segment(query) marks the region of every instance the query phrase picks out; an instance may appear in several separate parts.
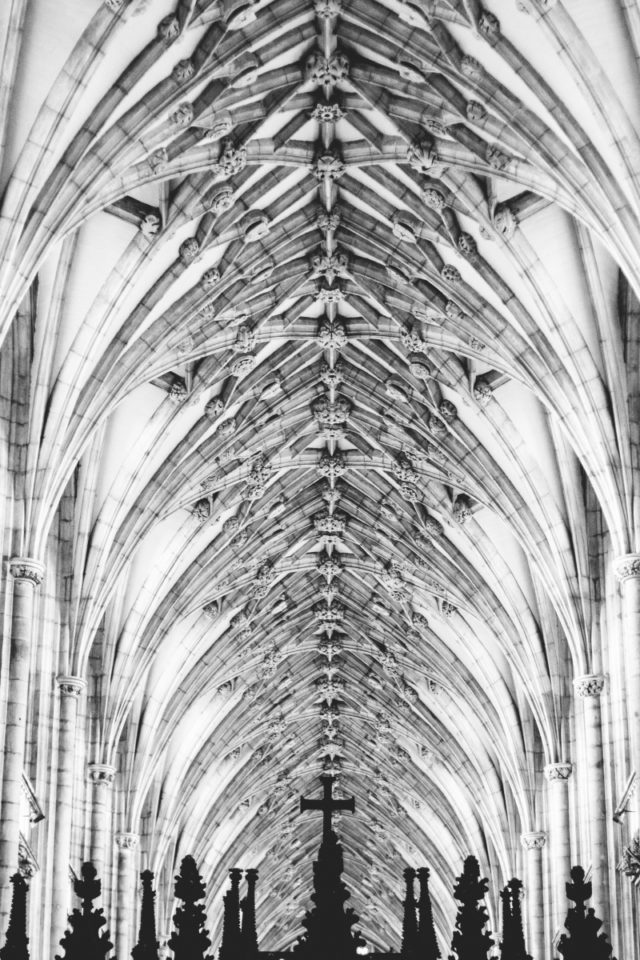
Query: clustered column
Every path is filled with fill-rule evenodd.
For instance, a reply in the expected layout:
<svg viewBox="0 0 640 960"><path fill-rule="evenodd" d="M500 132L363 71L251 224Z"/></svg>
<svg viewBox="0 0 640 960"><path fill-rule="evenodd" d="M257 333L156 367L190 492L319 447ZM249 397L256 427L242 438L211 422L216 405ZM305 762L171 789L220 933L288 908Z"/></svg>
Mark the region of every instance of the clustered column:
<svg viewBox="0 0 640 960"><path fill-rule="evenodd" d="M607 930L609 929L609 888L605 793L603 763L602 725L600 696L604 688L605 679L602 675L588 674L574 679L574 685L577 696L582 699L584 706L586 762L588 793L589 824L592 870L593 905L597 914L603 921Z"/></svg>
<svg viewBox="0 0 640 960"><path fill-rule="evenodd" d="M103 884L103 899L105 891L105 883L106 847L108 828L108 818L110 806L110 789L113 783L116 771L115 767L107 764L91 763L89 767L89 777L93 785L92 796L91 851L91 859Z"/></svg>
<svg viewBox="0 0 640 960"><path fill-rule="evenodd" d="M44 576L44 566L32 558L15 558L10 561L9 570L14 579L12 605L10 646L2 789L0 808L0 929L5 931L9 907L10 891L9 877L18 869L18 856L22 783L25 754L25 737L35 593Z"/></svg>
<svg viewBox="0 0 640 960"><path fill-rule="evenodd" d="M568 786L572 771L572 763L560 762L547 765L544 770L548 783L549 839L549 861L553 888L552 931L553 935L563 926L568 906L565 885L570 878L571 860L569 814L569 793Z"/></svg>
<svg viewBox="0 0 640 960"><path fill-rule="evenodd" d="M115 941L119 957L129 957L133 917L133 909L135 894L135 856L134 852L138 844L138 835L133 833L123 833L116 835L115 840L118 851L116 934Z"/></svg>
<svg viewBox="0 0 640 960"><path fill-rule="evenodd" d="M528 924L528 950L534 958L544 958L548 952L545 947L543 863L542 852L546 842L546 834L542 832L529 832L521 835L521 842L525 852L526 912Z"/></svg>
<svg viewBox="0 0 640 960"><path fill-rule="evenodd" d="M56 680L60 699L58 751L56 789L56 815L54 825L54 843L52 885L51 946L55 949L64 933L70 898L69 872L72 825L74 766L78 704L80 696L86 685L84 679L74 676L59 676Z"/></svg>
<svg viewBox="0 0 640 960"><path fill-rule="evenodd" d="M623 625L622 623L625 674L627 695L626 700L628 716L631 750L631 769L640 777L640 554L633 553L618 557L614 562L614 572L621 585Z"/></svg>

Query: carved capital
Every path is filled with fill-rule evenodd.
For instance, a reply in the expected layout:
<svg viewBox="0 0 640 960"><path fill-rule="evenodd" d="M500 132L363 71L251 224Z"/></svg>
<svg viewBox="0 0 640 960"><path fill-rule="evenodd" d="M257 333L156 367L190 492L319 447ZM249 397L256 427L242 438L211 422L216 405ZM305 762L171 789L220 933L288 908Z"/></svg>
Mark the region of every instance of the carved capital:
<svg viewBox="0 0 640 960"><path fill-rule="evenodd" d="M546 842L546 833L542 832L529 832L521 834L520 840L522 845L525 850L539 850L543 848Z"/></svg>
<svg viewBox="0 0 640 960"><path fill-rule="evenodd" d="M582 698L586 698L600 696L605 686L605 678L603 675L587 674L580 677L575 678L573 682L576 695Z"/></svg>
<svg viewBox="0 0 640 960"><path fill-rule="evenodd" d="M56 677L56 683L62 697L71 697L78 699L80 695L87 685L86 681L82 677L61 675Z"/></svg>
<svg viewBox="0 0 640 960"><path fill-rule="evenodd" d="M90 763L88 766L88 776L95 786L104 787L112 786L116 772L116 768L110 764Z"/></svg>
<svg viewBox="0 0 640 960"><path fill-rule="evenodd" d="M618 557L613 560L613 569L616 577L621 583L628 579L636 578L640 578L640 554L636 553L629 553Z"/></svg>
<svg viewBox="0 0 640 960"><path fill-rule="evenodd" d="M120 833L115 836L115 842L119 851L126 853L133 851L137 847L139 840L139 835L132 833Z"/></svg>
<svg viewBox="0 0 640 960"><path fill-rule="evenodd" d="M32 558L19 557L15 557L10 560L9 565L10 572L14 579L26 580L31 581L34 585L38 586L43 582L45 570L44 564Z"/></svg>
<svg viewBox="0 0 640 960"><path fill-rule="evenodd" d="M557 763L547 764L544 769L545 778L550 782L567 782L571 776L573 768L571 762L559 762Z"/></svg>

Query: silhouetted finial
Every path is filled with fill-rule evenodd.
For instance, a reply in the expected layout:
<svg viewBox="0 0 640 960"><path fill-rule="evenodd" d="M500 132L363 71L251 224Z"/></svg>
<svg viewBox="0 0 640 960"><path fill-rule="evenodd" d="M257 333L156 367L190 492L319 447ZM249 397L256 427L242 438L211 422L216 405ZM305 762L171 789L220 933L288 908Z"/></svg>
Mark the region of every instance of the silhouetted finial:
<svg viewBox="0 0 640 960"><path fill-rule="evenodd" d="M403 872L405 883L405 895L403 907L403 919L401 953L401 960L417 960L417 937L418 933L414 892L415 869L408 867Z"/></svg>
<svg viewBox="0 0 640 960"><path fill-rule="evenodd" d="M418 953L420 960L438 960L441 955L438 945L433 918L433 914L428 884L430 873L427 867L417 869L417 875L420 883L418 937Z"/></svg>
<svg viewBox="0 0 640 960"><path fill-rule="evenodd" d="M475 857L469 855L464 862L463 873L458 877L453 896L463 905L458 910L455 930L452 939L452 948L456 953L459 960L470 958L474 960L483 960L494 943L490 933L484 930L488 917L485 907L480 902L486 894L488 883L487 879L480 879L479 863Z"/></svg>
<svg viewBox="0 0 640 960"><path fill-rule="evenodd" d="M137 944L133 949L131 953L133 960L159 960L159 944L156 937L155 914L154 904L155 900L155 894L152 888L153 873L149 870L141 872L142 894L139 935Z"/></svg>
<svg viewBox="0 0 640 960"><path fill-rule="evenodd" d="M175 897L182 901L182 906L177 908L173 920L175 929L168 943L168 948L174 952L174 960L207 960L205 954L211 943L206 928L206 917L204 908L199 902L205 898L205 888L194 860L191 856L187 856L182 861L179 875L175 878Z"/></svg>
<svg viewBox="0 0 640 960"><path fill-rule="evenodd" d="M87 862L81 866L81 879L74 880L74 891L81 901L81 910L74 909L69 916L69 928L60 942L65 951L63 960L85 960L89 957L93 960L103 960L112 948L107 931L100 931L106 924L102 909L93 908L93 901L100 895L101 884L94 866Z"/></svg>
<svg viewBox="0 0 640 960"><path fill-rule="evenodd" d="M219 953L219 960L239 960L242 950L241 940L240 913L239 885L242 874L241 870L234 868L229 871L231 885L224 897L224 910L222 940Z"/></svg>
<svg viewBox="0 0 640 960"><path fill-rule="evenodd" d="M603 922L596 917L594 909L585 907L585 902L592 896L592 884L584 880L584 869L580 866L574 866L571 870L571 883L566 884L567 897L575 903L575 907L569 908L565 922L565 927L569 932L569 936L563 933L558 943L558 951L565 960L607 960L611 957L612 947L608 942L605 934L599 932Z"/></svg>
<svg viewBox="0 0 640 960"><path fill-rule="evenodd" d="M244 872L247 883L247 892L241 903L242 917L241 940L243 958L250 960L258 955L258 946L255 909L255 890L258 874L257 869L248 869Z"/></svg>
<svg viewBox="0 0 640 960"><path fill-rule="evenodd" d="M27 929L26 902L28 888L25 879L17 872L10 878L13 888L10 914L5 943L0 950L0 960L29 960Z"/></svg>
<svg viewBox="0 0 640 960"><path fill-rule="evenodd" d="M521 906L521 899L522 883L517 878L513 878L504 888L500 894L503 906L502 927L501 960L532 960L526 951L522 921Z"/></svg>
<svg viewBox="0 0 640 960"><path fill-rule="evenodd" d="M307 960L356 960L356 949L364 943L358 932L351 929L358 920L353 910L344 906L350 895L341 877L343 868L342 849L333 830L323 836L317 859L313 865L314 891L311 896L315 906L305 914L303 922L307 932L294 948L295 956Z"/></svg>

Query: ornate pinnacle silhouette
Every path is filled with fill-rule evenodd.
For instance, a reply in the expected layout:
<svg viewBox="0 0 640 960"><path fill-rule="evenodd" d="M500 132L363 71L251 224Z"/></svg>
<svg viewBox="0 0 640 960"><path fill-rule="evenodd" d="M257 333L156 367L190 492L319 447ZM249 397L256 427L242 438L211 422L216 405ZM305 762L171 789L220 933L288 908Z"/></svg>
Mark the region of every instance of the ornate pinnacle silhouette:
<svg viewBox="0 0 640 960"><path fill-rule="evenodd" d="M81 867L81 880L74 880L74 889L81 902L80 909L75 908L69 916L69 929L59 943L64 949L64 960L101 960L109 953L113 945L109 940L108 932L99 930L107 924L102 909L93 908L93 902L101 893L101 882L97 878L97 873L93 864L86 862ZM57 956L55 960L63 960Z"/></svg>
<svg viewBox="0 0 640 960"><path fill-rule="evenodd" d="M522 884L517 878L513 878L504 888L500 894L503 906L502 925L501 960L532 960L526 951L522 921L521 906L521 898Z"/></svg>
<svg viewBox="0 0 640 960"><path fill-rule="evenodd" d="M239 884L242 876L242 871L236 868L229 870L231 886L224 896L224 910L222 940L219 955L219 960L238 960L242 952L240 917Z"/></svg>
<svg viewBox="0 0 640 960"><path fill-rule="evenodd" d="M596 917L593 908L585 908L585 901L592 897L592 883L584 881L584 869L575 865L571 870L572 883L566 883L567 897L575 903L575 907L570 907L564 924L570 935L563 934L558 943L558 951L565 960L607 960L611 957L612 947L608 942L605 933L598 932L603 922Z"/></svg>
<svg viewBox="0 0 640 960"><path fill-rule="evenodd" d="M455 930L452 939L452 949L456 955L449 960L486 960L488 950L495 944L490 934L484 930L488 917L485 907L480 902L486 894L488 883L486 878L481 880L478 861L474 856L468 856L464 862L463 871L454 888L454 896L462 905L458 911Z"/></svg>
<svg viewBox="0 0 640 960"><path fill-rule="evenodd" d="M432 908L428 884L430 873L428 868L424 867L417 870L417 874L420 884L418 938L418 955L421 960L438 960L441 955L438 945L433 918Z"/></svg>
<svg viewBox="0 0 640 960"><path fill-rule="evenodd" d="M138 942L131 952L132 960L159 960L159 945L156 935L154 901L155 903L155 893L152 888L153 873L147 870L140 874L142 885L142 896L139 933Z"/></svg>
<svg viewBox="0 0 640 960"><path fill-rule="evenodd" d="M304 916L303 923L307 932L294 950L305 960L325 960L329 957L333 960L356 960L356 948L364 942L356 931L350 929L359 919L352 909L344 907L345 902L351 897L341 877L343 869L342 849L333 830L323 836L317 860L313 865L314 881L314 892L311 896L315 906Z"/></svg>
<svg viewBox="0 0 640 960"><path fill-rule="evenodd" d="M10 914L5 943L0 950L0 960L29 960L27 929L26 904L27 891L28 887L25 879L17 872L10 878L13 888Z"/></svg>
<svg viewBox="0 0 640 960"><path fill-rule="evenodd" d="M402 960L414 960L417 956L417 946L418 932L414 891L415 869L408 867L403 872L405 883L405 895L403 908L403 919L401 953Z"/></svg>
<svg viewBox="0 0 640 960"><path fill-rule="evenodd" d="M211 942L205 929L206 919L204 908L199 902L205 895L205 888L194 860L190 855L182 860L179 874L175 879L175 897L182 901L182 906L177 908L173 919L175 930L168 942L169 949L173 951L175 960L211 960L204 955Z"/></svg>
<svg viewBox="0 0 640 960"><path fill-rule="evenodd" d="M258 956L258 943L256 927L255 902L255 890L258 874L257 869L248 869L244 872L247 883L247 892L241 903L242 916L241 945L243 957L247 960Z"/></svg>

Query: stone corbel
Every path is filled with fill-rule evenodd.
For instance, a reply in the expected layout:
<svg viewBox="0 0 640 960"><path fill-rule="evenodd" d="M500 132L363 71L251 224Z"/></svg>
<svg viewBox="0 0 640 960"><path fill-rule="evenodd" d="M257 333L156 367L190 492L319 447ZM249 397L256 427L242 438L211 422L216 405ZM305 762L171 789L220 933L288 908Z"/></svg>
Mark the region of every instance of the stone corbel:
<svg viewBox="0 0 640 960"><path fill-rule="evenodd" d="M37 823L44 819L45 815L38 801L31 783L28 777L23 772L22 783L23 794L27 802L29 813L29 821L33 824Z"/></svg>
<svg viewBox="0 0 640 960"><path fill-rule="evenodd" d="M624 848L623 854L618 866L618 871L627 875L635 886L640 885L640 834L636 833L628 846Z"/></svg>
<svg viewBox="0 0 640 960"><path fill-rule="evenodd" d="M628 779L623 792L613 814L613 820L618 823L622 823L626 814L630 812L634 809L630 804L631 798L634 797L637 791L637 778L634 771Z"/></svg>
<svg viewBox="0 0 640 960"><path fill-rule="evenodd" d="M28 881L32 879L34 875L38 872L40 868L31 848L21 832L19 835L18 860L18 871L23 878Z"/></svg>

